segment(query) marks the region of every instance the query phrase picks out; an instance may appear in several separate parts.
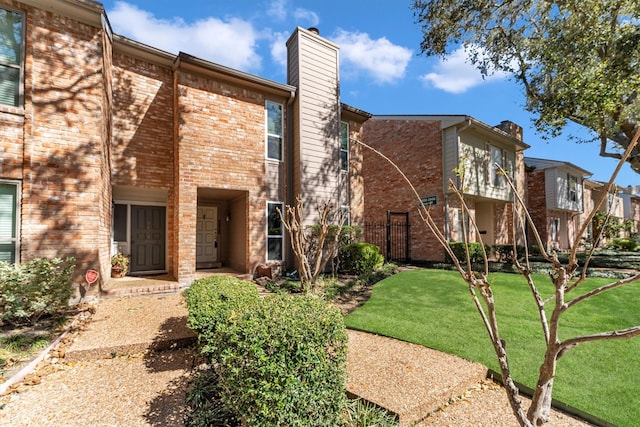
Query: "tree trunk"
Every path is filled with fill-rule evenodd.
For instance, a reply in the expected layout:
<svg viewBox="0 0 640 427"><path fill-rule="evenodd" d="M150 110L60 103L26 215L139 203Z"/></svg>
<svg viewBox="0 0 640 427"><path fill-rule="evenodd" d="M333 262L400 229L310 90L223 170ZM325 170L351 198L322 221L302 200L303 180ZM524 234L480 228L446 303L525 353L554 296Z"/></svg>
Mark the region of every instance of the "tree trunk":
<svg viewBox="0 0 640 427"><path fill-rule="evenodd" d="M536 426L541 426L549 421L552 399L553 386L557 363L557 349L555 345L549 345L545 357L544 361L540 368L540 375L532 398L532 402L527 414L527 418Z"/></svg>
<svg viewBox="0 0 640 427"><path fill-rule="evenodd" d="M506 350L502 341L493 341L493 343L502 375L502 381L505 388L508 399L514 415L518 420L520 425L524 427L528 427L532 425L528 420L526 415L523 409L519 395L519 390L511 376Z"/></svg>

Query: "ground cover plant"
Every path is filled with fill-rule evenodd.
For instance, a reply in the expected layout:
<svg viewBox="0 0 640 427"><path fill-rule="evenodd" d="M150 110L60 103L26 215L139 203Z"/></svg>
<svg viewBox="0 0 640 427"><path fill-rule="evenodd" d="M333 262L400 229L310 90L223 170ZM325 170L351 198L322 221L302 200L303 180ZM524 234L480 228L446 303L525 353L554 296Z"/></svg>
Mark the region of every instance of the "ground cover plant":
<svg viewBox="0 0 640 427"><path fill-rule="evenodd" d="M344 319L347 327L375 333L427 346L477 362L499 371L494 351L486 342L486 332L464 281L457 272L419 269L401 272L376 284L369 301ZM583 343L564 356L559 363L553 398L620 426L635 425L640 416L640 339ZM545 348L536 308L531 302L531 293L524 279L518 275L494 272L490 277L496 300L496 310L501 322L501 334L505 340L514 380L531 387L535 386ZM640 294L640 283L594 297L564 316L561 332L568 335L586 334L608 329L621 329L640 322L640 313L635 302ZM607 283L607 279L589 278L582 284L584 293ZM535 280L544 281L544 275L535 275ZM550 288L541 287L542 292Z"/></svg>
<svg viewBox="0 0 640 427"><path fill-rule="evenodd" d="M24 264L16 265L0 261L0 378L7 376L25 364L52 341L63 329L68 320L69 300L73 292L73 286L71 280L75 266L73 258L62 259L58 258L51 259L37 258Z"/></svg>
<svg viewBox="0 0 640 427"><path fill-rule="evenodd" d="M36 353L47 347L55 335L54 328L46 328L40 332L34 331L23 331L11 332L4 330L0 332L0 378L4 377L7 371L12 370L20 366L31 358Z"/></svg>

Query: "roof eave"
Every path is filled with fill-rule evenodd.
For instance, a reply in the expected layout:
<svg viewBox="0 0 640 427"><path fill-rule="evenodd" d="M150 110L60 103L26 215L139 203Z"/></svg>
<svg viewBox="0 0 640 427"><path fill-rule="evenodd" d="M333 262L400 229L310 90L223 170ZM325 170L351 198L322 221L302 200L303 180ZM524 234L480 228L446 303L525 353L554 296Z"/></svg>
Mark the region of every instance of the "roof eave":
<svg viewBox="0 0 640 427"><path fill-rule="evenodd" d="M180 51L175 62L174 67L181 70L190 71L217 78L221 78L229 82L257 89L287 98L295 96L297 88L293 86L276 82L241 71L195 57Z"/></svg>

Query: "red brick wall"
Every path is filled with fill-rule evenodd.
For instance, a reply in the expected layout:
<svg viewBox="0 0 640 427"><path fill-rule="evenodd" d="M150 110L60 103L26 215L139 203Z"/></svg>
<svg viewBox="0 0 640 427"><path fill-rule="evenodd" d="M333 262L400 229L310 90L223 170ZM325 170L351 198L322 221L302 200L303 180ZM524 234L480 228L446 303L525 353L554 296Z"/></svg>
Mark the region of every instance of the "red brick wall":
<svg viewBox="0 0 640 427"><path fill-rule="evenodd" d="M113 72L112 43L108 34L103 30L101 34L103 62L102 77L102 129L101 178L100 183L101 187L100 196L100 232L98 238L101 243L98 250L103 283L110 275L111 265L110 261L111 257L110 243L111 235L112 211L112 190L110 173L111 161L112 127L113 91L112 86Z"/></svg>
<svg viewBox="0 0 640 427"><path fill-rule="evenodd" d="M512 203L496 203L495 208L495 220L494 231L495 229L494 238L495 244L507 244L512 243L512 228L513 224Z"/></svg>
<svg viewBox="0 0 640 427"><path fill-rule="evenodd" d="M528 237L529 244L537 244L532 233L531 227L535 226L538 231L543 242L547 242L548 233L546 197L545 184L545 170L534 170L527 173L527 204L531 217L533 221L533 225L529 224Z"/></svg>
<svg viewBox="0 0 640 427"><path fill-rule="evenodd" d="M26 12L25 51L24 110L2 108L0 114L1 149L11 161L3 164L0 177L22 179L21 236L21 262L35 257L76 256L78 266L76 279L89 268L101 270L109 244L104 239L106 217L102 215L104 193L109 175L105 176L104 98L102 29L17 3L0 0L0 5Z"/></svg>
<svg viewBox="0 0 640 427"><path fill-rule="evenodd" d="M174 250L174 206L173 202L174 178L174 161L173 84L173 74L172 69L119 53L115 53L113 75L113 136L111 177L113 185L131 186L146 189L162 189L168 191L167 210L167 270L172 273Z"/></svg>
<svg viewBox="0 0 640 427"><path fill-rule="evenodd" d="M181 280L188 280L195 265L196 211L197 187L248 191L248 202L246 208L246 259L237 267L251 272L251 266L265 261L266 232L265 151L265 96L259 92L219 82L210 78L179 71L178 82L178 106L179 124L176 143L176 166L179 173L176 195L176 204L179 214L176 238L177 257L174 268ZM285 104L287 100L269 99ZM233 242L240 245L244 242Z"/></svg>
<svg viewBox="0 0 640 427"><path fill-rule="evenodd" d="M364 188L363 165L363 147L354 141L361 141L362 124L354 121L349 121L350 140L349 165L349 185L351 225L363 227L364 223Z"/></svg>
<svg viewBox="0 0 640 427"><path fill-rule="evenodd" d="M420 196L436 195L439 203L430 209L431 215L444 233L444 204L441 130L439 121L407 120L379 120L371 119L363 124L363 141L378 150L397 164L415 187ZM384 159L366 148L364 154L363 168L365 203L365 222L385 222L387 210L409 212L411 227L411 258L415 260L423 260L440 261L444 259L443 249L419 216L417 208L419 202L407 183L395 169Z"/></svg>

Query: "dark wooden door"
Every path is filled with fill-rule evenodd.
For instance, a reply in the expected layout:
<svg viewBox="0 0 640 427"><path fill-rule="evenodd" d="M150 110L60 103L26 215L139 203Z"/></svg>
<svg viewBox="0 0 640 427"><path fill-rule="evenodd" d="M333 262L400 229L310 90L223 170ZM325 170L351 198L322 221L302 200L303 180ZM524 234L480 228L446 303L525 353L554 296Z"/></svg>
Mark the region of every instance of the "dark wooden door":
<svg viewBox="0 0 640 427"><path fill-rule="evenodd" d="M159 271L165 270L165 265L166 251L165 247L166 237L166 208L157 206L141 206L131 205L131 232L132 240L131 263L130 272Z"/></svg>

